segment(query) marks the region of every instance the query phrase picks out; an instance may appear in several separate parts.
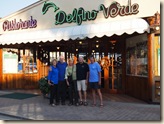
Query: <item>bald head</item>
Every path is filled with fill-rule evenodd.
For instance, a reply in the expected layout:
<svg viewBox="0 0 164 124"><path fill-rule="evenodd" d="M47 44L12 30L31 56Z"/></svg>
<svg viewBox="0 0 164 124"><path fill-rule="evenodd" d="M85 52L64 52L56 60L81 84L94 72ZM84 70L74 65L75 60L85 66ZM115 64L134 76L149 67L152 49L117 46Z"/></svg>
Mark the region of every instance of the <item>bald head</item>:
<svg viewBox="0 0 164 124"><path fill-rule="evenodd" d="M78 60L79 60L80 63L83 63L84 62L84 58L80 56Z"/></svg>
<svg viewBox="0 0 164 124"><path fill-rule="evenodd" d="M62 64L64 61L64 56L60 56L59 60Z"/></svg>

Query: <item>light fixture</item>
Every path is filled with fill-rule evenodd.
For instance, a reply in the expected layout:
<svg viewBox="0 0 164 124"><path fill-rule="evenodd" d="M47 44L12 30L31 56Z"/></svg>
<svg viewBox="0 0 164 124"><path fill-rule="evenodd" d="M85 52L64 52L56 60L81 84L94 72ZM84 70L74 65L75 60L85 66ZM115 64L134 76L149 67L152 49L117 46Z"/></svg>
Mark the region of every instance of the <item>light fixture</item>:
<svg viewBox="0 0 164 124"><path fill-rule="evenodd" d="M58 51L60 48L61 47L57 47Z"/></svg>
<svg viewBox="0 0 164 124"><path fill-rule="evenodd" d="M82 44L82 41L79 41L79 44Z"/></svg>
<svg viewBox="0 0 164 124"><path fill-rule="evenodd" d="M100 47L98 46L100 45L96 45L96 48Z"/></svg>
<svg viewBox="0 0 164 124"><path fill-rule="evenodd" d="M78 49L75 50L78 51Z"/></svg>
<svg viewBox="0 0 164 124"><path fill-rule="evenodd" d="M159 31L161 29L159 28L161 27L157 26L156 25L155 30Z"/></svg>
<svg viewBox="0 0 164 124"><path fill-rule="evenodd" d="M150 17L147 19L149 23L151 31L155 32L156 33L160 33L160 13L159 15L158 11L153 15L155 16Z"/></svg>
<svg viewBox="0 0 164 124"><path fill-rule="evenodd" d="M96 50L92 50L93 54L95 51Z"/></svg>
<svg viewBox="0 0 164 124"><path fill-rule="evenodd" d="M113 40L109 42L113 43L111 44L114 45L116 44L116 40Z"/></svg>
<svg viewBox="0 0 164 124"><path fill-rule="evenodd" d="M98 43L100 41L97 40L96 42Z"/></svg>

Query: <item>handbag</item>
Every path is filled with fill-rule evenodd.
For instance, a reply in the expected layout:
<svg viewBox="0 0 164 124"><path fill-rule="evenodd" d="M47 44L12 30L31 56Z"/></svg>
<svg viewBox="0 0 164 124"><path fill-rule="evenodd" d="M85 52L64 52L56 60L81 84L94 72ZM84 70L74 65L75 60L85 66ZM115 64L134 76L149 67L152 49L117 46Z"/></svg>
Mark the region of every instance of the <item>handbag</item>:
<svg viewBox="0 0 164 124"><path fill-rule="evenodd" d="M72 76L71 74L69 77L68 75L68 82L71 83L73 81Z"/></svg>
<svg viewBox="0 0 164 124"><path fill-rule="evenodd" d="M69 83L73 82L72 76L73 72L73 66L72 69L72 74L70 76L66 76L68 77L68 81Z"/></svg>

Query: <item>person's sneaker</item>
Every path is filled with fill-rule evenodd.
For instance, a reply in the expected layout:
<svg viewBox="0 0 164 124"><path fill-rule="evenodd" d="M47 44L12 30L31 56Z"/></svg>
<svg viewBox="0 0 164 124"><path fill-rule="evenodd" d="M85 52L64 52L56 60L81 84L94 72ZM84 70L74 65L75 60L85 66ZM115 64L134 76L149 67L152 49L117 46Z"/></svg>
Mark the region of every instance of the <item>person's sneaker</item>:
<svg viewBox="0 0 164 124"><path fill-rule="evenodd" d="M84 106L87 106L89 104L86 102L84 102Z"/></svg>
<svg viewBox="0 0 164 124"><path fill-rule="evenodd" d="M53 107L56 105L54 103L50 105Z"/></svg>
<svg viewBox="0 0 164 124"><path fill-rule="evenodd" d="M75 105L75 106L79 106L79 105L78 101Z"/></svg>

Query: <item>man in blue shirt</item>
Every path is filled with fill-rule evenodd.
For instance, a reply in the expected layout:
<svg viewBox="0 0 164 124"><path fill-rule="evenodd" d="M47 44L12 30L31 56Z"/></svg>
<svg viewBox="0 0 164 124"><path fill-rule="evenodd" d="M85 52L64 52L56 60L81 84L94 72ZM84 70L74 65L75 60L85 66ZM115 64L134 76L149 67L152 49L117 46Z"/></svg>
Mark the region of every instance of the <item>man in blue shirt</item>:
<svg viewBox="0 0 164 124"><path fill-rule="evenodd" d="M57 67L59 72L58 76L59 74L58 79L59 81L58 86L58 90L59 98L61 98L61 101L62 105L65 105L66 94L67 84L66 86L65 76L65 72L67 65L66 61L65 63L64 61L64 57L62 56L60 56L60 58L57 64ZM59 104L58 102L57 105Z"/></svg>
<svg viewBox="0 0 164 124"><path fill-rule="evenodd" d="M103 107L103 102L101 90L100 91L101 85L101 69L100 65L96 62L95 61L93 56L89 56L91 57L89 58L91 63L89 65L89 85L92 90L93 100L93 104L91 105L96 106L96 99L95 92L96 90L98 94L100 99L100 107Z"/></svg>

